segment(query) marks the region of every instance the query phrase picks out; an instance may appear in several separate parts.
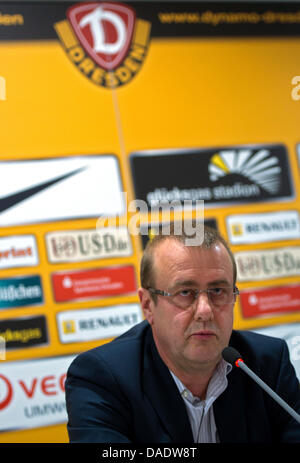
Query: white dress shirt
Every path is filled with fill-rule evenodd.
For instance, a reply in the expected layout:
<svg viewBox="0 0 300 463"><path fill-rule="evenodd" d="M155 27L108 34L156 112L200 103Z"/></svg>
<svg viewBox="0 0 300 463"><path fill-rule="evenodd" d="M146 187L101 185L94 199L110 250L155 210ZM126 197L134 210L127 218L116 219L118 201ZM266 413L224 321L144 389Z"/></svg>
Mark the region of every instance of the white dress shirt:
<svg viewBox="0 0 300 463"><path fill-rule="evenodd" d="M195 397L171 371L170 372L184 401L194 437L194 442L199 443L215 443L219 442L217 430L214 417L213 406L214 401L222 394L227 387L228 384L227 375L233 367L223 359L221 359L214 372L207 389L205 400Z"/></svg>

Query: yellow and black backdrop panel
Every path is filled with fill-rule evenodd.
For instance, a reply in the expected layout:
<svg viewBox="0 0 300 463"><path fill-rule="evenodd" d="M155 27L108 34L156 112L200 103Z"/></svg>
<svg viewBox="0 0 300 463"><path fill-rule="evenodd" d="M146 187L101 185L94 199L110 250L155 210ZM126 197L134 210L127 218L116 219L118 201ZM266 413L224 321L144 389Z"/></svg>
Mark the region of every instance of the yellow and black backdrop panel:
<svg viewBox="0 0 300 463"><path fill-rule="evenodd" d="M7 348L0 360L0 442L67 442L64 383L67 366L77 353L109 341L143 319L137 297L139 259L148 236L131 235L127 228L127 204L134 199L144 200L149 209L160 200L205 201L205 220L224 234L236 255L240 293L235 310L235 328L256 330L284 337L288 341L292 360L299 375L300 346L300 206L299 202L300 122L300 8L300 4L212 4L200 2L131 2L126 4L54 2L32 3L0 2L0 179L0 338Z"/></svg>

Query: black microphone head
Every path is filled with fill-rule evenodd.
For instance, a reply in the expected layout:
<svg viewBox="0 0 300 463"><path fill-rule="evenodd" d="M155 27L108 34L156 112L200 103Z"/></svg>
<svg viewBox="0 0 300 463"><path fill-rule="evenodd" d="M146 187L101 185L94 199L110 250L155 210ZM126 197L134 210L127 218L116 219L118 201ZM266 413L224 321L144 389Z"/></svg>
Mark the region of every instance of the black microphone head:
<svg viewBox="0 0 300 463"><path fill-rule="evenodd" d="M235 366L236 364L235 362L239 359L241 358L241 354L235 349L234 348L230 346L223 349L222 354L223 359L231 364L231 365Z"/></svg>

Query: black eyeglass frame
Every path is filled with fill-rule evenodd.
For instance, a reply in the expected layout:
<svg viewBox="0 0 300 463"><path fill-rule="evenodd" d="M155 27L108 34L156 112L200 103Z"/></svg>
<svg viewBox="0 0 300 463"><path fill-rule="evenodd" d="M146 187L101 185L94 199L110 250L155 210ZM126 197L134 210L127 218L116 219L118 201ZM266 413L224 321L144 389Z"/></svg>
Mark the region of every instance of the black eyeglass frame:
<svg viewBox="0 0 300 463"><path fill-rule="evenodd" d="M215 306L219 306L213 302L210 295L215 289L220 289L218 288L210 288L206 290L192 290L194 294L194 301L189 305L186 308L193 306L199 295L200 294L205 292L207 294L208 298L208 300ZM151 293L153 294L171 298L173 303L178 307L183 308L174 302L172 298L178 293L173 294L162 290L161 290L150 287L145 288ZM225 303L220 304L220 306L224 304L226 304L225 305L230 303L235 302L236 298L240 293L238 287L234 285L233 292L234 299L233 301L229 301ZM187 290L189 289L188 287Z"/></svg>

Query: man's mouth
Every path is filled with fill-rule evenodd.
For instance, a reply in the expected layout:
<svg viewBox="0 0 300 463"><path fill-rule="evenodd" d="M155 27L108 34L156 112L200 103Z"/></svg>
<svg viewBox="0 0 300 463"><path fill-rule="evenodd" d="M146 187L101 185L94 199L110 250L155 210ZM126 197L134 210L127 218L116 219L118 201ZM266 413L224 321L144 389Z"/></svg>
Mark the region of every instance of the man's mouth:
<svg viewBox="0 0 300 463"><path fill-rule="evenodd" d="M217 334L213 331L209 330L199 330L199 331L192 333L191 336L194 337L201 339L209 339L216 335Z"/></svg>

